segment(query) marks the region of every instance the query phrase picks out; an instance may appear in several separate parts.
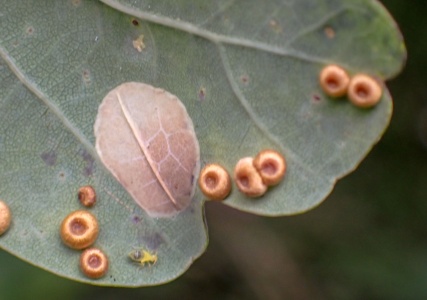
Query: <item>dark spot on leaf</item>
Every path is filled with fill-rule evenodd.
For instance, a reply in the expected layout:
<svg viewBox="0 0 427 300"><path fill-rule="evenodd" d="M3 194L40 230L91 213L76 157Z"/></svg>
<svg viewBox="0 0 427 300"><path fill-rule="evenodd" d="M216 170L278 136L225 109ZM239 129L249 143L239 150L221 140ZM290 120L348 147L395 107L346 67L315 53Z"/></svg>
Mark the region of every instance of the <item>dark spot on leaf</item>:
<svg viewBox="0 0 427 300"><path fill-rule="evenodd" d="M317 94L313 94L312 97L313 102L317 103L321 101L321 97Z"/></svg>
<svg viewBox="0 0 427 300"><path fill-rule="evenodd" d="M132 217L132 221L134 224L138 224L141 220L141 218L139 216L135 215Z"/></svg>
<svg viewBox="0 0 427 300"><path fill-rule="evenodd" d="M57 155L55 151L51 150L44 152L40 155L41 159L45 162L46 165L51 166L55 165L57 160Z"/></svg>
<svg viewBox="0 0 427 300"><path fill-rule="evenodd" d="M72 0L71 3L72 1L72 5L76 7L80 5L81 4L81 0Z"/></svg>
<svg viewBox="0 0 427 300"><path fill-rule="evenodd" d="M165 242L164 238L158 233L153 233L155 234L148 235L143 238L144 242L147 246L150 249L154 250L159 248L159 246Z"/></svg>
<svg viewBox="0 0 427 300"><path fill-rule="evenodd" d="M90 84L91 80L91 75L89 70L85 69L86 70L83 70L82 76L83 80L85 83L86 84Z"/></svg>
<svg viewBox="0 0 427 300"><path fill-rule="evenodd" d="M83 175L87 176L91 176L93 174L94 168L94 160L92 156L85 150L82 150L80 154L85 162L85 166L83 171Z"/></svg>
<svg viewBox="0 0 427 300"><path fill-rule="evenodd" d="M34 32L34 28L31 26L30 26L26 29L26 33L29 35L32 35Z"/></svg>
<svg viewBox="0 0 427 300"><path fill-rule="evenodd" d="M249 82L249 78L248 75L242 75L240 78L241 83L245 84L246 86Z"/></svg>
<svg viewBox="0 0 427 300"><path fill-rule="evenodd" d="M138 20L134 19L131 20L133 21L131 21L134 26L138 26L139 24Z"/></svg>
<svg viewBox="0 0 427 300"><path fill-rule="evenodd" d="M203 87L201 87L198 94L199 98L200 101L204 101L205 99L206 93L206 89Z"/></svg>
<svg viewBox="0 0 427 300"><path fill-rule="evenodd" d="M283 32L282 31L282 29L277 20L273 19L271 20L270 20L269 24L270 28L276 32L277 33Z"/></svg>

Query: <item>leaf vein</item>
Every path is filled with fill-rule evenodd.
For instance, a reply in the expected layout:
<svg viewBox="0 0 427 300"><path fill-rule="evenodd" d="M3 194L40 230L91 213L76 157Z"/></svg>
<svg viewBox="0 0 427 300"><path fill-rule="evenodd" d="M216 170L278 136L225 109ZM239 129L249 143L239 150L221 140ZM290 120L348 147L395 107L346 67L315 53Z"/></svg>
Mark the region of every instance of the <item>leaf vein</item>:
<svg viewBox="0 0 427 300"><path fill-rule="evenodd" d="M55 114L65 127L68 130L77 138L97 161L100 162L98 156L94 147L81 131L70 122L59 108L51 101L49 101L48 97L32 82L30 82L13 61L8 53L4 48L0 47L0 56L6 63L10 69L23 84L25 87L42 101L44 105L46 105L53 114Z"/></svg>
<svg viewBox="0 0 427 300"><path fill-rule="evenodd" d="M156 15L141 11L136 12L131 8L112 0L102 0L100 1L122 12L139 18L147 21L168 27L174 28L206 39L216 44L227 44L255 49L278 55L285 56L313 63L324 64L330 63L327 60L300 52L293 49L289 49L264 43L259 41L253 41L236 37L231 37L215 33L199 28L191 23L180 20L176 20L160 15Z"/></svg>

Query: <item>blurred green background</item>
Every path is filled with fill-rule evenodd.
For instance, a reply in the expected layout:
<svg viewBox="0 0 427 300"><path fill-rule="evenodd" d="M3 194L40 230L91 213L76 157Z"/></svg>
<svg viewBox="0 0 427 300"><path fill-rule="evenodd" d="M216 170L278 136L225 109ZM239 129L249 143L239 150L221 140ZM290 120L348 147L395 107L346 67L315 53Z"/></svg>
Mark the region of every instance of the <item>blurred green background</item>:
<svg viewBox="0 0 427 300"><path fill-rule="evenodd" d="M63 299L224 299L427 299L427 43L425 29L427 25L427 8L425 0L383 0L384 4L396 19L405 37L409 55L407 65L402 74L387 84L394 98L395 108L391 125L383 138L355 172L340 181L331 196L317 208L303 215L279 218L266 218L249 215L216 203L206 203L206 213L209 227L210 243L207 252L180 278L164 286L134 289L106 288L85 285L61 278L32 266L0 250L0 299Z"/></svg>

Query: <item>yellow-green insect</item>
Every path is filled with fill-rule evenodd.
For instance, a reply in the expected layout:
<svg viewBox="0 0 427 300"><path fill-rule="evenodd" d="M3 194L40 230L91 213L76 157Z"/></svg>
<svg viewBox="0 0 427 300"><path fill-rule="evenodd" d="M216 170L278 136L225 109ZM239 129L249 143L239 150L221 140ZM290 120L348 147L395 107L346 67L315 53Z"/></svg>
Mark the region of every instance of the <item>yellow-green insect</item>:
<svg viewBox="0 0 427 300"><path fill-rule="evenodd" d="M143 267L146 263L154 265L157 261L158 257L156 253L152 253L146 250L140 249L136 249L131 251L128 255L131 260L138 263Z"/></svg>

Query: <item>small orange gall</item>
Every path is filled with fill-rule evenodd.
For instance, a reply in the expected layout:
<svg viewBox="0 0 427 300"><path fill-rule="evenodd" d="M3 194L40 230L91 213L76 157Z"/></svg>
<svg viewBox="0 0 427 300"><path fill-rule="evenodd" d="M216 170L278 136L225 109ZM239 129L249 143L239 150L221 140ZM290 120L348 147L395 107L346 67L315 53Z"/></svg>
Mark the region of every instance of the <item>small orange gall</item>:
<svg viewBox="0 0 427 300"><path fill-rule="evenodd" d="M254 166L252 157L246 157L239 160L235 167L234 172L234 178L237 186L240 191L244 194L249 197L259 197L263 195L267 190L267 186L264 184L260 175Z"/></svg>
<svg viewBox="0 0 427 300"><path fill-rule="evenodd" d="M320 84L324 92L328 95L332 97L340 97L344 96L347 92L348 87L350 82L350 78L346 71L342 68L336 65L329 65L324 67L321 72L319 78Z"/></svg>
<svg viewBox="0 0 427 300"><path fill-rule="evenodd" d="M82 252L80 259L80 266L81 270L87 277L91 278L96 279L100 278L104 276L108 270L108 259L106 255L99 249L95 248L89 248Z"/></svg>
<svg viewBox="0 0 427 300"><path fill-rule="evenodd" d="M285 174L286 170L286 162L284 157L278 152L274 150L267 149L260 152L258 154L254 159L253 163L255 167L260 175L264 183L268 186L276 185L281 181Z"/></svg>
<svg viewBox="0 0 427 300"><path fill-rule="evenodd" d="M68 246L74 249L83 249L88 247L94 243L98 235L98 231L99 231L97 219L90 213L86 211L82 210L78 210L73 212L66 217L61 224L60 233L63 242Z"/></svg>
<svg viewBox="0 0 427 300"><path fill-rule="evenodd" d="M0 200L0 235L1 235L7 231L10 226L12 216L9 208L7 204L4 202Z"/></svg>
<svg viewBox="0 0 427 300"><path fill-rule="evenodd" d="M88 207L92 207L96 202L96 193L93 187L88 185L89 186L83 186L79 188L78 193L78 198L82 205Z"/></svg>
<svg viewBox="0 0 427 300"><path fill-rule="evenodd" d="M225 199L229 194L231 190L231 180L229 175L227 171L221 166L217 164L209 164L204 167L200 174L199 179L199 186L204 195L213 200L221 201Z"/></svg>
<svg viewBox="0 0 427 300"><path fill-rule="evenodd" d="M348 91L348 96L351 102L356 106L363 108L369 108L375 106L380 100L382 96L382 88L380 84L376 80L371 77L367 75L361 74L356 74L351 80Z"/></svg>

